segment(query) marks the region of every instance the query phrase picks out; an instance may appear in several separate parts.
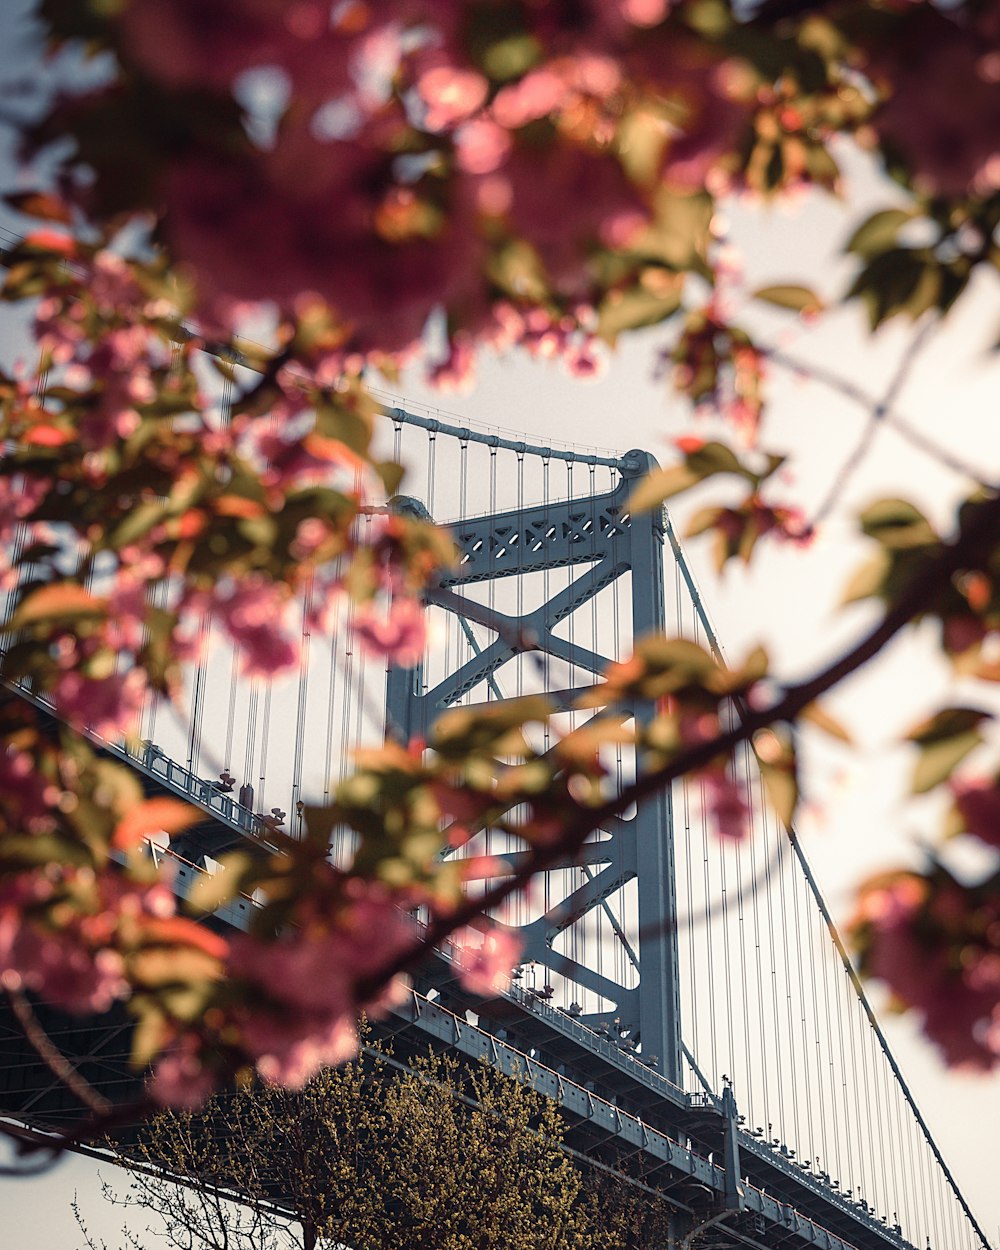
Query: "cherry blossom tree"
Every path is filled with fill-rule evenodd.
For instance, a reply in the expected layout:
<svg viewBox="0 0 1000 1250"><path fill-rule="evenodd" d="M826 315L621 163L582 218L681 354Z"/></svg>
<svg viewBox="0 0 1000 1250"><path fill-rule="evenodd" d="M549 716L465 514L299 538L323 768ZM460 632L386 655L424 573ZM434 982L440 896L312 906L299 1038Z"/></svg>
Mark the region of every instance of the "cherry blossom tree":
<svg viewBox="0 0 1000 1250"><path fill-rule="evenodd" d="M594 734L567 734L543 757L510 732L552 715L543 699L444 715L423 742L393 742L363 757L329 809L306 809L304 839L274 834L279 853L264 864L238 856L192 900L202 910L244 890L262 899L251 934L226 940L181 913L141 850L153 833L178 834L197 817L172 800L144 800L136 781L96 753L80 730L129 735L145 694L175 695L209 618L239 645L247 673L278 676L299 662L296 603L305 584L317 624L350 597L359 645L408 665L423 649L423 593L452 557L445 538L416 517L386 514L361 541L358 515L397 490L401 469L377 458L370 381L421 362L437 386L463 385L483 351L525 350L588 377L628 331L664 325L663 371L694 412L713 411L730 424L734 446L692 435L678 441L676 460L638 487L631 506L645 509L719 476L739 483L743 501L703 509L693 529L714 541L719 563L750 560L760 541L808 542L814 524L780 498L783 458L767 449L767 352L737 320L730 296L739 278L720 209L730 200L841 195L843 153L865 149L897 186L890 203L863 221L847 245L856 269L841 299L863 304L873 330L896 317L932 325L1000 265L1000 9L994 0L939 6L919 0L762 0L441 0L437 5L356 0L127 0L115 5L45 0L38 17L67 85L18 123L25 170L6 202L30 224L7 254L3 299L29 313L37 359L0 377L2 582L15 604L5 631L4 673L54 704L58 730L13 697L0 706L0 983L25 1019L31 993L73 1011L127 1001L136 1019L134 1063L153 1066L152 1099L191 1106L243 1068L293 1088L354 1051L358 1013L385 1008L425 946L483 918L607 819L678 776L702 772L721 835L746 838L749 823L724 769L737 744L754 739L782 818L794 816L796 727L804 718L838 732L817 701L915 622L935 621L943 654L988 695L996 680L1000 499L979 481L945 534L902 498L874 503L859 520L874 554L852 591L881 605L880 621L840 658L795 685L775 682L762 652L728 669L690 642L651 638L606 675L606 698L656 700L657 717L633 732L646 769L609 798ZM950 1061L989 1071L1000 1061L1000 876L963 884L936 860L863 886L854 933L863 970L884 980ZM918 790L951 794L949 827L996 848L1000 779L962 772L992 713L948 706L913 731ZM530 847L522 870L470 898L437 851L473 820L513 829ZM747 295L792 317L821 318L825 302L792 280ZM517 955L496 933L466 959L470 986L491 987ZM336 870L327 859L329 829L340 822L362 834L354 864ZM201 370L206 353L233 389L226 420L213 408ZM418 905L432 917L418 940L400 917ZM239 337L264 319L270 346ZM255 371L241 387L234 360Z"/></svg>

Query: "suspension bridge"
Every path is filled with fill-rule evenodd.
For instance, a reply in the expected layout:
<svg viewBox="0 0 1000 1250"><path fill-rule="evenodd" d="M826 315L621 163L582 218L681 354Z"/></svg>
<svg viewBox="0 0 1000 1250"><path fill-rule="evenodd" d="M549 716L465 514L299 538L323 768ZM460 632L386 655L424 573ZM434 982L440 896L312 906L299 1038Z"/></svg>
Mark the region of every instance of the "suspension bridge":
<svg viewBox="0 0 1000 1250"><path fill-rule="evenodd" d="M497 996L485 1002L463 992L448 944L428 958L409 997L384 1024L402 1056L431 1045L487 1061L558 1100L567 1118L570 1146L663 1192L677 1212L677 1245L823 1248L827 1250L985 1250L988 1246L899 1070L838 935L799 842L769 811L752 749L737 756L734 770L754 816L751 838L726 847L712 829L698 780L683 779L592 835L574 859L558 865L494 917L522 938L523 961ZM329 802L357 747L394 735L419 736L442 710L546 691L560 710L537 743L586 722L576 696L598 687L608 662L629 654L633 639L656 629L720 648L666 513L630 514L629 492L653 462L647 454L603 455L529 441L387 406L379 434L386 451L407 467L406 495L386 505L434 518L448 528L459 560L428 595L429 643L420 665L386 669L353 644L349 604L324 635L305 630L298 675L282 682L242 679L239 650L205 626L207 658L188 674L184 718L153 701L142 711L139 747L105 741L100 747L136 770L148 792L178 795L203 809L203 823L152 852L173 859L180 894L233 847L267 854L269 831L301 832L304 804ZM41 1130L67 1121L80 1107L27 1046L14 1021L0 1018L0 1109ZM129 1023L124 1014L72 1020L41 1008L42 1019L69 1060L103 1093L121 1099L135 1088L127 1067ZM488 856L508 871L525 852L511 837L487 827L455 854ZM636 774L635 756L619 745L604 760L618 785ZM245 927L254 903L241 897L218 912L212 923ZM338 831L329 853L344 862L353 850L352 834Z"/></svg>

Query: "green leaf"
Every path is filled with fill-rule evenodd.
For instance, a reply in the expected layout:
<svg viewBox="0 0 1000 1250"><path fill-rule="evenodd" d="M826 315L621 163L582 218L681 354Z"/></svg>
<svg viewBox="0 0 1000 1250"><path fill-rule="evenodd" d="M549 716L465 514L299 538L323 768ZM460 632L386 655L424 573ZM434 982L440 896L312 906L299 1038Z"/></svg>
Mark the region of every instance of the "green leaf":
<svg viewBox="0 0 1000 1250"><path fill-rule="evenodd" d="M746 470L730 447L718 441L709 441L686 454L687 464L703 478L722 473L732 473L753 480L753 475Z"/></svg>
<svg viewBox="0 0 1000 1250"><path fill-rule="evenodd" d="M639 284L627 290L618 290L610 292L601 305L598 314L597 334L609 343L613 343L621 332L657 324L671 316L680 306L682 284L678 282L663 292L652 291L644 285Z"/></svg>
<svg viewBox="0 0 1000 1250"><path fill-rule="evenodd" d="M905 500L891 498L876 502L863 511L859 518L862 530L868 536L874 538L887 548L896 549L930 545L938 541L938 536L922 513L912 504Z"/></svg>
<svg viewBox="0 0 1000 1250"><path fill-rule="evenodd" d="M817 313L824 310L825 304L812 290L804 286L788 284L789 285L775 285L759 289L753 294L755 298L779 307L802 313Z"/></svg>
<svg viewBox="0 0 1000 1250"><path fill-rule="evenodd" d="M453 708L445 712L435 721L430 734L430 745L446 758L492 747L512 730L518 730L529 722L544 722L553 711L553 705L547 697L542 695L530 695L492 704L485 708Z"/></svg>
<svg viewBox="0 0 1000 1250"><path fill-rule="evenodd" d="M138 1018L132 1037L132 1045L130 1063L133 1068L139 1070L144 1069L164 1047L171 1035L171 1029L163 1012L145 995L136 995L129 1005Z"/></svg>
<svg viewBox="0 0 1000 1250"><path fill-rule="evenodd" d="M981 709L970 707L954 707L943 709L933 716L918 724L906 735L906 739L920 746L930 745L969 731L977 727L984 721L992 718L991 713Z"/></svg>
<svg viewBox="0 0 1000 1250"><path fill-rule="evenodd" d="M878 212L861 224L847 243L845 250L866 259L883 252L895 246L899 232L904 225L916 216L916 211L912 209L891 209Z"/></svg>
<svg viewBox="0 0 1000 1250"><path fill-rule="evenodd" d="M867 560L856 569L845 586L841 603L845 605L872 597L881 597L885 592L888 579L892 570L892 558L886 548L880 548Z"/></svg>
<svg viewBox="0 0 1000 1250"><path fill-rule="evenodd" d="M914 793L925 793L948 779L959 763L983 741L982 734L977 730L970 730L948 738L936 741L922 748L913 774L912 787Z"/></svg>
<svg viewBox="0 0 1000 1250"><path fill-rule="evenodd" d="M664 469L654 470L640 479L629 497L627 507L634 513L644 513L662 505L666 500L692 487L702 480L702 475L694 472L685 464L680 464Z"/></svg>
<svg viewBox="0 0 1000 1250"><path fill-rule="evenodd" d="M917 746L920 753L913 775L912 788L915 793L924 793L945 781L961 761L984 740L979 727L984 720L991 719L991 714L980 709L968 707L954 707L943 709L911 730L906 738Z"/></svg>

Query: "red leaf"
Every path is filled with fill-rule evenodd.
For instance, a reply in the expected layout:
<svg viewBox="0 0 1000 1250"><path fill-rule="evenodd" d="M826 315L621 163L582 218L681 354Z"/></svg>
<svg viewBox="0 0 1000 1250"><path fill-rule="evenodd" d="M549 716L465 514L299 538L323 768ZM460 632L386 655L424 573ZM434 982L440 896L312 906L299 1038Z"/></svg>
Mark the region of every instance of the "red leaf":
<svg viewBox="0 0 1000 1250"><path fill-rule="evenodd" d="M112 844L119 849L129 849L151 835L158 833L175 834L199 822L203 817L197 809L176 799L165 797L158 797L146 800L133 809L120 821L113 834Z"/></svg>
<svg viewBox="0 0 1000 1250"><path fill-rule="evenodd" d="M77 254L77 243L71 236L60 231L49 229L42 229L29 234L24 240L24 245L38 251L51 252L70 259Z"/></svg>
<svg viewBox="0 0 1000 1250"><path fill-rule="evenodd" d="M3 198L13 208L24 215L69 225L72 221L71 211L64 201L52 194L34 191L8 194Z"/></svg>
<svg viewBox="0 0 1000 1250"><path fill-rule="evenodd" d="M223 960L229 952L229 943L224 937L205 928L202 924L184 917L177 916L168 918L150 917L145 919L143 927L143 935L146 944L155 944L193 947L217 959Z"/></svg>

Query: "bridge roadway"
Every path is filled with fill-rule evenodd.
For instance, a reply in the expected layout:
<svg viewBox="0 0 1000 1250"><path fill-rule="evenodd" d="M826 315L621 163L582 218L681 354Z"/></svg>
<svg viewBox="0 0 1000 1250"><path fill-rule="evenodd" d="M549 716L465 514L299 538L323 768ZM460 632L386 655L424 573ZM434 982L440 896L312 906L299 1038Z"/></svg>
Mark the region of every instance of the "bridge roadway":
<svg viewBox="0 0 1000 1250"><path fill-rule="evenodd" d="M461 990L454 952L447 946L430 954L414 978L414 991L377 1029L392 1038L395 1056L405 1059L430 1045L486 1061L558 1101L569 1126L567 1144L574 1150L664 1191L688 1230L702 1229L701 1247L819 1247L823 1250L910 1250L911 1244L868 1210L839 1193L830 1183L740 1127L733 1096L707 1090L693 1095L677 1087L626 1050L514 983L490 1001L473 998ZM111 756L125 760L139 773L147 793L181 796L202 809L206 820L175 841L167 854L176 862L175 889L182 898L204 870L202 860L238 847L272 854L265 822L212 784L198 778L148 743L134 753L106 743L97 744ZM128 1068L131 1021L122 1009L100 1017L68 1017L39 1004L40 1019L65 1054L104 1096L120 1102L136 1095L140 1081ZM82 1107L33 1052L9 1012L0 1012L0 1113L42 1130L80 1118ZM254 905L249 898L237 898L204 921L221 930L247 927ZM27 696L45 716L49 710L37 699Z"/></svg>

